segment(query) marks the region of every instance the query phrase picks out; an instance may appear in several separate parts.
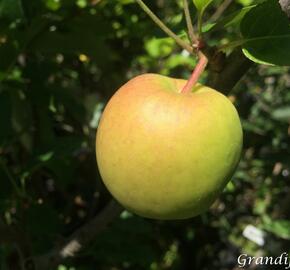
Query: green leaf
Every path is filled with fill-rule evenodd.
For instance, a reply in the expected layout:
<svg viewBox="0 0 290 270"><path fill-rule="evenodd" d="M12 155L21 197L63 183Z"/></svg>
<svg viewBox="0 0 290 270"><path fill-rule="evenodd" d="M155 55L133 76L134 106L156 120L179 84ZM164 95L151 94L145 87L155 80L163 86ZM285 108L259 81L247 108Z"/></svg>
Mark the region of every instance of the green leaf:
<svg viewBox="0 0 290 270"><path fill-rule="evenodd" d="M264 229L270 232L271 232L277 236L282 238L288 240L290 239L290 221L286 220L277 220L273 221L270 221L264 225Z"/></svg>
<svg viewBox="0 0 290 270"><path fill-rule="evenodd" d="M68 89L61 87L56 84L52 84L49 89L49 90L53 97L56 104L57 105L61 105L65 106L66 110L70 116L74 119L79 122L83 122L85 118L85 113L86 113L85 109L83 105L77 97L75 91L72 89Z"/></svg>
<svg viewBox="0 0 290 270"><path fill-rule="evenodd" d="M4 73L9 69L14 62L18 54L18 50L15 45L16 44L12 44L12 42L8 42L0 46L0 60L1 58L0 65L0 71L4 71Z"/></svg>
<svg viewBox="0 0 290 270"><path fill-rule="evenodd" d="M213 1L211 0L193 0L193 2L196 7L198 11L198 31L200 35L202 32L202 20L203 14L208 5Z"/></svg>
<svg viewBox="0 0 290 270"><path fill-rule="evenodd" d="M62 27L54 31L50 31L42 34L41 37L35 40L28 49L32 52L38 51L39 52L49 54L59 53L74 54L85 54L94 59L98 60L99 62L106 61L109 54L109 49L103 37L111 30L110 25L106 22L101 21L98 16L89 15L85 15L71 20L69 23L62 25Z"/></svg>
<svg viewBox="0 0 290 270"><path fill-rule="evenodd" d="M196 7L198 11L198 12L202 13L213 0L193 0L193 2Z"/></svg>
<svg viewBox="0 0 290 270"><path fill-rule="evenodd" d="M20 0L0 0L0 18L11 19L15 19L23 17L24 15L22 4Z"/></svg>
<svg viewBox="0 0 290 270"><path fill-rule="evenodd" d="M257 63L286 66L290 64L290 30L288 18L281 9L277 0L269 0L251 9L244 17L240 26L241 32L245 40L243 47L243 51L246 57Z"/></svg>
<svg viewBox="0 0 290 270"><path fill-rule="evenodd" d="M29 208L29 209L27 213L29 225L29 231L33 233L35 235L44 234L48 234L53 233L59 230L60 226L60 221L57 212L52 208L47 205L34 205ZM37 224L33 221L38 220Z"/></svg>
<svg viewBox="0 0 290 270"><path fill-rule="evenodd" d="M266 0L237 0L237 2L244 6L248 6L254 4L258 4L263 2Z"/></svg>
<svg viewBox="0 0 290 270"><path fill-rule="evenodd" d="M41 162L45 162L48 161L53 157L54 153L53 151L50 151L46 153L41 155L38 157Z"/></svg>
<svg viewBox="0 0 290 270"><path fill-rule="evenodd" d="M47 8L54 11L58 10L61 6L61 2L56 0L47 0L45 3Z"/></svg>
<svg viewBox="0 0 290 270"><path fill-rule="evenodd" d="M206 24L205 28L207 26L203 32L225 28L232 26L239 26L240 23L244 17L251 9L255 7L255 5L250 5L252 6L245 7L227 16L216 23L212 24L208 26Z"/></svg>
<svg viewBox="0 0 290 270"><path fill-rule="evenodd" d="M286 122L288 123L290 120L290 106L284 106L286 107L282 107L277 109L272 112L272 117L277 120L281 121Z"/></svg>
<svg viewBox="0 0 290 270"><path fill-rule="evenodd" d="M31 244L35 252L43 252L52 246L55 240L55 235L59 234L62 229L62 225L61 220L56 210L52 207L47 204L40 204L38 205L33 205L26 211L27 217L27 230L32 238Z"/></svg>
<svg viewBox="0 0 290 270"><path fill-rule="evenodd" d="M165 57L171 54L174 48L175 43L174 42L171 38L160 38L158 39L155 38L148 40L145 45L146 50L151 57L156 58Z"/></svg>
<svg viewBox="0 0 290 270"><path fill-rule="evenodd" d="M238 2L244 6L250 5L253 1L254 0L238 0Z"/></svg>

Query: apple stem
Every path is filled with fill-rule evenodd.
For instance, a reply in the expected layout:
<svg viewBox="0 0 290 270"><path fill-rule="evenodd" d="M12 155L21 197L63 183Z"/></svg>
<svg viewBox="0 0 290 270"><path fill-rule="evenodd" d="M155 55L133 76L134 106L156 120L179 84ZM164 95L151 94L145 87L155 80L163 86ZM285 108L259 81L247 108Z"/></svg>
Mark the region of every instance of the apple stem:
<svg viewBox="0 0 290 270"><path fill-rule="evenodd" d="M151 10L143 1L144 0L136 0L137 3L142 9L158 26L161 29L170 37L174 39L177 44L185 50L189 52L191 54L193 53L193 49L191 45L184 41L177 35L166 26Z"/></svg>
<svg viewBox="0 0 290 270"><path fill-rule="evenodd" d="M206 67L208 62L208 60L206 56L200 52L199 53L199 59L197 64L191 76L181 91L181 93L190 93L193 87L198 81L201 74L202 74Z"/></svg>

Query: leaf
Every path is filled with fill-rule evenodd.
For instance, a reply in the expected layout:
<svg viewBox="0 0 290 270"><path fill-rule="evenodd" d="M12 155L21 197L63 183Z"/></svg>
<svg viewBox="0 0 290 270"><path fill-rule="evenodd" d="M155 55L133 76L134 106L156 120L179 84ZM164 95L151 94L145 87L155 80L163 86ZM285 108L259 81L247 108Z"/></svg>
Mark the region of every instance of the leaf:
<svg viewBox="0 0 290 270"><path fill-rule="evenodd" d="M75 174L76 162L75 155L82 150L83 138L74 136L67 136L65 137L57 138L50 143L43 145L44 151L37 154L28 160L27 164L22 173L22 178L25 179L31 175L37 170L44 168L48 169L59 181L58 182L59 185L63 186L71 182L71 179L74 179Z"/></svg>
<svg viewBox="0 0 290 270"><path fill-rule="evenodd" d="M60 9L61 5L61 2L59 1L51 0L47 0L45 3L47 8L53 11L55 11L59 9Z"/></svg>
<svg viewBox="0 0 290 270"><path fill-rule="evenodd" d="M5 41L0 44L0 71L9 72L11 68L17 60L17 57L21 51L23 51L32 40L40 33L45 32L46 27L51 23L51 20L38 16L32 20L32 22L30 26L24 29L19 29L14 27L10 27L5 23L0 21L0 39L3 35Z"/></svg>
<svg viewBox="0 0 290 270"><path fill-rule="evenodd" d="M193 0L193 2L197 9L199 13L203 13L204 11L207 7L213 0Z"/></svg>
<svg viewBox="0 0 290 270"><path fill-rule="evenodd" d="M85 118L85 114L86 112L84 107L82 103L81 103L73 89L68 89L61 87L56 84L52 84L49 89L50 92L55 101L55 103L61 105L65 106L65 109L71 116L72 117L79 122L83 122Z"/></svg>
<svg viewBox="0 0 290 270"><path fill-rule="evenodd" d="M101 21L98 16L84 15L76 18L58 28L54 31L47 32L41 35L41 37L34 41L28 49L32 52L36 51L48 54L61 53L72 54L76 53L80 54L83 53L99 61L97 62L107 61L107 55L109 55L109 49L104 39L104 36L111 31L111 26L106 22Z"/></svg>
<svg viewBox="0 0 290 270"><path fill-rule="evenodd" d="M0 71L2 71L6 72L11 66L15 60L18 54L18 51L14 43L13 45L12 42L8 42L0 46L0 60L1 58L0 65Z"/></svg>
<svg viewBox="0 0 290 270"><path fill-rule="evenodd" d="M286 107L282 107L277 109L272 112L272 117L277 120L285 122L290 122L290 106L284 106Z"/></svg>
<svg viewBox="0 0 290 270"><path fill-rule="evenodd" d="M277 0L269 0L251 9L244 17L241 23L240 28L242 34L246 42L243 44L243 51L246 57L255 62L263 64L282 65L280 66L290 65L290 30L288 18L281 9Z"/></svg>
<svg viewBox="0 0 290 270"><path fill-rule="evenodd" d="M60 226L60 220L59 220L57 212L52 208L47 205L32 205L29 209L27 213L29 226L29 231L35 235L44 234L42 235L53 233L59 230ZM34 220L38 220L37 224Z"/></svg>
<svg viewBox="0 0 290 270"><path fill-rule="evenodd" d="M248 6L254 4L258 4L263 2L266 0L237 0L237 3L238 1L241 5L246 6Z"/></svg>
<svg viewBox="0 0 290 270"><path fill-rule="evenodd" d="M225 28L238 25L238 27L240 23L244 17L250 10L256 6L257 5L250 5L252 6L245 7L227 16L216 23L205 25L205 29L203 29L203 32L206 32L219 29Z"/></svg>
<svg viewBox="0 0 290 270"><path fill-rule="evenodd" d="M238 0L238 2L244 6L250 5L253 1L254 0Z"/></svg>
<svg viewBox="0 0 290 270"><path fill-rule="evenodd" d="M38 157L41 162L45 162L48 161L53 157L54 153L53 151L49 151L49 152L43 154Z"/></svg>
<svg viewBox="0 0 290 270"><path fill-rule="evenodd" d="M264 225L264 229L272 233L281 238L288 240L290 239L290 221L286 220L278 220L272 221L268 220L270 221Z"/></svg>
<svg viewBox="0 0 290 270"><path fill-rule="evenodd" d="M165 57L171 54L174 48L175 43L173 42L171 38L160 38L158 39L155 38L148 40L145 45L146 50L151 57L156 58Z"/></svg>
<svg viewBox="0 0 290 270"><path fill-rule="evenodd" d="M193 0L193 2L197 9L198 13L198 23L197 21L198 33L201 34L202 32L202 22L203 14L208 5L213 1L211 0Z"/></svg>
<svg viewBox="0 0 290 270"><path fill-rule="evenodd" d="M0 18L11 19L15 19L23 17L24 15L22 4L20 0L0 0Z"/></svg>
<svg viewBox="0 0 290 270"><path fill-rule="evenodd" d="M61 221L58 214L56 210L55 210L47 204L41 204L39 205L33 205L26 211L27 217L27 229L29 233L33 240L31 243L33 248L36 253L40 253L43 252L52 246L55 240L55 235L57 235L61 232L62 228Z"/></svg>

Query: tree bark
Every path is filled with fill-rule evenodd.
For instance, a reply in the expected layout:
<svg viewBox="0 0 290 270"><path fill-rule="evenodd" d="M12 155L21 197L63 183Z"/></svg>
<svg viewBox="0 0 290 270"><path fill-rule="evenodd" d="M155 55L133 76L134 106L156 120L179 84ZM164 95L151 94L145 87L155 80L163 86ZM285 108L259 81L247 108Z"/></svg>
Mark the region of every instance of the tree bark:
<svg viewBox="0 0 290 270"><path fill-rule="evenodd" d="M25 264L26 266L25 270L30 270L34 269L39 270L49 270L53 269L60 263L64 261L69 258L73 257L84 248L88 246L96 237L100 232L107 228L108 224L118 217L123 209L118 203L113 200L97 215L97 216L74 232L74 233L59 246L56 247L47 253L41 256L33 258L27 260ZM35 266L32 268L33 264Z"/></svg>
<svg viewBox="0 0 290 270"><path fill-rule="evenodd" d="M245 57L240 48L236 48L223 62L222 60L220 64L220 69L216 66L212 67L212 69L210 65L210 71L208 85L213 88L225 94L229 93L237 83L246 73L253 64L249 59Z"/></svg>
<svg viewBox="0 0 290 270"><path fill-rule="evenodd" d="M288 18L290 18L290 0L279 0L280 5L283 11L287 14Z"/></svg>

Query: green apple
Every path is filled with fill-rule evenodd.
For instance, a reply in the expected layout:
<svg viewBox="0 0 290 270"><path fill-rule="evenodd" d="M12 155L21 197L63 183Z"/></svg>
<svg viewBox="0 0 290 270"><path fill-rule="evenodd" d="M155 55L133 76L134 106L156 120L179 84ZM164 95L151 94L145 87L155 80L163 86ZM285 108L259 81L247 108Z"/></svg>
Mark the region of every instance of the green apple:
<svg viewBox="0 0 290 270"><path fill-rule="evenodd" d="M242 147L242 130L238 114L235 108L227 97L211 88L201 85L194 86L191 92L184 93L180 90L187 84L185 80L175 79L155 74L144 74L131 80L119 89L108 103L104 111L97 131L96 146L96 153L99 170L104 183L115 199L130 211L145 217L157 219L181 219L193 217L208 209L229 181L239 161Z"/></svg>

